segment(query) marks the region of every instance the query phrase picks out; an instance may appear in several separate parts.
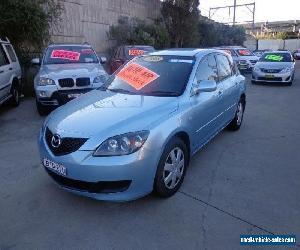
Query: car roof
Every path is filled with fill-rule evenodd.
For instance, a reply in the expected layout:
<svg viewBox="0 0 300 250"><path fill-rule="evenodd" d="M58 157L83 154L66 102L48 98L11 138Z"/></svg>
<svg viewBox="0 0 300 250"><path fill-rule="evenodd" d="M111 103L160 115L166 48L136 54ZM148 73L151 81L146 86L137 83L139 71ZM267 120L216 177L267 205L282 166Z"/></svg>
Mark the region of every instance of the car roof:
<svg viewBox="0 0 300 250"><path fill-rule="evenodd" d="M173 49L168 49L150 53L150 55L161 55L180 56L188 56L193 57L207 54L211 52L218 52L217 50L213 49L206 49L188 48L175 48Z"/></svg>
<svg viewBox="0 0 300 250"><path fill-rule="evenodd" d="M146 48L144 47L148 48L146 47L151 48L153 48L153 46L147 45L125 45L120 47L130 47L128 48L137 47L141 47Z"/></svg>
<svg viewBox="0 0 300 250"><path fill-rule="evenodd" d="M271 50L269 51L264 52L267 53L277 53L281 54L279 53L286 54L287 53L291 54L290 51L286 50L272 50L274 51Z"/></svg>
<svg viewBox="0 0 300 250"><path fill-rule="evenodd" d="M79 43L54 43L52 44L51 44L47 47L51 47L66 46L77 46L86 47L90 48L91 46L90 44L84 43L85 44Z"/></svg>

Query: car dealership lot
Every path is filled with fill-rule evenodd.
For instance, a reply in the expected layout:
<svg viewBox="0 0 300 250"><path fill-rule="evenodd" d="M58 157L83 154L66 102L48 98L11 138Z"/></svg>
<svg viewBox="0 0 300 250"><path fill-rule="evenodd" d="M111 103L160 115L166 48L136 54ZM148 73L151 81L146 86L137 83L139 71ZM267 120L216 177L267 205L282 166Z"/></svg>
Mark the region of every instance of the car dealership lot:
<svg viewBox="0 0 300 250"><path fill-rule="evenodd" d="M43 121L36 112L34 99L25 99L17 109L2 107L0 111L0 233L0 249L156 249L160 248L165 249L232 249L245 248L239 246L239 234L296 234L299 242L300 232L300 202L299 198L300 182L300 153L300 63L296 67L295 81L292 87L279 86L251 85L248 75L247 108L241 130L235 133L224 131L211 142L192 159L187 175L179 193L166 200L150 195L140 200L124 203L113 203L97 201L71 194L58 188L47 175L40 165L36 142L38 131Z"/></svg>

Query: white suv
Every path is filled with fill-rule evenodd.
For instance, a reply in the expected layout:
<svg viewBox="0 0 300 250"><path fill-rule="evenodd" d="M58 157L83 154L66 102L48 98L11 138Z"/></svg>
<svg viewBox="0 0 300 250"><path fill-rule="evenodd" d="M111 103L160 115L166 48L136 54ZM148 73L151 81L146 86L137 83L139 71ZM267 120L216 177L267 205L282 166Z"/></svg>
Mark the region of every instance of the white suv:
<svg viewBox="0 0 300 250"><path fill-rule="evenodd" d="M2 41L0 37L0 105L6 101L9 100L13 106L19 106L19 101L21 86L21 68L17 57L12 45L8 39L3 40Z"/></svg>

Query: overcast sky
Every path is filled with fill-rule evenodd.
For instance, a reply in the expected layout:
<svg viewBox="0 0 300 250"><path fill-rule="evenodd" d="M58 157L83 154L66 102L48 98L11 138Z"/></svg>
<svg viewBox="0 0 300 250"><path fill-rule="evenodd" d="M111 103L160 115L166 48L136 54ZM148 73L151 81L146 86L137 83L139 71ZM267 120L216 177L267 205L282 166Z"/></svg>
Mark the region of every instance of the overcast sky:
<svg viewBox="0 0 300 250"><path fill-rule="evenodd" d="M237 4L256 2L256 11L255 16L256 22L291 20L300 20L300 0L237 0ZM202 15L208 16L209 8L222 6L233 5L234 0L200 0L200 8ZM221 22L227 22L232 21L232 8L229 18L229 12L228 8L223 10L218 10L211 19ZM239 22L244 21L248 21L252 20L251 12L245 7L238 7L236 14L236 20Z"/></svg>

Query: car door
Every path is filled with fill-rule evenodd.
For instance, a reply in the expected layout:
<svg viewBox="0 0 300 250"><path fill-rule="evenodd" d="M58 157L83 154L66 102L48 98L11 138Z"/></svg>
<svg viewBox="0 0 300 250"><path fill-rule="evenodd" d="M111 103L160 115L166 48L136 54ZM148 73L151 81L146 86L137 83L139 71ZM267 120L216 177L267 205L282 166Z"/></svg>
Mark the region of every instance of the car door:
<svg viewBox="0 0 300 250"><path fill-rule="evenodd" d="M119 67L123 65L124 62L123 61L121 57L121 54L123 54L123 48L121 47L119 47L116 51L114 56L112 60L112 72L110 73L114 73Z"/></svg>
<svg viewBox="0 0 300 250"><path fill-rule="evenodd" d="M21 74L21 70L19 62L15 52L11 44L6 44L3 46L6 53L9 58L12 68L12 72L14 75L15 76L20 76Z"/></svg>
<svg viewBox="0 0 300 250"><path fill-rule="evenodd" d="M8 95L10 90L10 81L11 71L12 67L10 66L8 58L2 46L2 44L0 44L0 100Z"/></svg>
<svg viewBox="0 0 300 250"><path fill-rule="evenodd" d="M198 148L205 144L216 132L219 125L219 109L217 108L219 100L218 90L211 92L201 92L197 95L191 96L191 104L193 108L192 115L191 123L190 124L193 130L193 147ZM213 54L211 54L204 57L199 64L195 76L194 83L201 85L201 81L206 80L218 80L216 60Z"/></svg>
<svg viewBox="0 0 300 250"><path fill-rule="evenodd" d="M239 91L235 66L231 58L223 54L216 54L216 57L218 69L218 76L219 80L218 85L218 90L219 100L218 104L220 112L220 128L224 127L234 116L236 109Z"/></svg>

